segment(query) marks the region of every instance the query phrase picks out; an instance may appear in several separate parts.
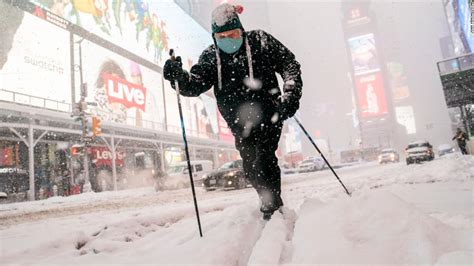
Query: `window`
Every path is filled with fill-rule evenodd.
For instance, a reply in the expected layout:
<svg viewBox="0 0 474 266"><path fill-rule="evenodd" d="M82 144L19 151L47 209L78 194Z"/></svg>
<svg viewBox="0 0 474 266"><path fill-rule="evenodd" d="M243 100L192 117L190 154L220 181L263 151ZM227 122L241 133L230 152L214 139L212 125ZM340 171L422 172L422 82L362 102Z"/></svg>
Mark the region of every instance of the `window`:
<svg viewBox="0 0 474 266"><path fill-rule="evenodd" d="M233 162L228 162L224 164L218 169L230 169L234 166L232 166Z"/></svg>
<svg viewBox="0 0 474 266"><path fill-rule="evenodd" d="M170 174L175 174L183 172L183 170L186 168L183 166L172 166L168 169L167 173ZM187 172L187 167L186 170Z"/></svg>
<svg viewBox="0 0 474 266"><path fill-rule="evenodd" d="M189 174L189 168L186 166L182 166L185 167L183 171L183 174ZM192 173L195 173L195 168L192 164L191 169Z"/></svg>
<svg viewBox="0 0 474 266"><path fill-rule="evenodd" d="M13 166L14 162L14 158L13 147L0 147L0 166L5 167L9 167Z"/></svg>
<svg viewBox="0 0 474 266"><path fill-rule="evenodd" d="M197 164L196 166L195 164L195 168L196 172L199 172L203 170L203 168L201 164Z"/></svg>
<svg viewBox="0 0 474 266"><path fill-rule="evenodd" d="M237 168L243 168L243 161L242 160L238 160L237 162L236 160Z"/></svg>

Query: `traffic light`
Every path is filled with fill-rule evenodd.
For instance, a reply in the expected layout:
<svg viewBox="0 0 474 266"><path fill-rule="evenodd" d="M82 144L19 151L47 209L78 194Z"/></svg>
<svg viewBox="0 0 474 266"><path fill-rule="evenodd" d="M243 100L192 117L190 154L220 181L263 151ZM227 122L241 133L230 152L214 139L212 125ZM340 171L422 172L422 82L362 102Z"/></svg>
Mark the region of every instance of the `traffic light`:
<svg viewBox="0 0 474 266"><path fill-rule="evenodd" d="M100 135L101 134L102 134L101 124L101 120L97 117L93 117L92 120L92 126L93 136L95 137Z"/></svg>
<svg viewBox="0 0 474 266"><path fill-rule="evenodd" d="M78 144L76 144L71 147L71 155L74 156L80 156L84 155L84 145Z"/></svg>

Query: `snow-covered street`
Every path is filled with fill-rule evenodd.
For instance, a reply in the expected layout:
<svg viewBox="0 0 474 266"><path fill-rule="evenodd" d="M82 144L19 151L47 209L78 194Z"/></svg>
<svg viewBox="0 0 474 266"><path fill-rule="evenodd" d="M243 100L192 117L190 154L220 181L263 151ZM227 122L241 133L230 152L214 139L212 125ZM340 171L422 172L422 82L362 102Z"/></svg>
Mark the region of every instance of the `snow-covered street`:
<svg viewBox="0 0 474 266"><path fill-rule="evenodd" d="M41 264L213 264L217 265L280 264L380 264L460 264L472 265L474 236L473 217L474 157L455 155L419 165L391 164L387 165L365 164L336 170L353 195L350 199L330 171L283 176L283 196L285 203L283 214L277 213L266 225L258 211L259 203L256 193L252 189L206 192L199 187L197 195L203 229L203 238L199 237L190 189L155 193L152 188L114 192L84 194L65 198L52 198L42 201L0 205L1 262L8 264L36 263Z"/></svg>

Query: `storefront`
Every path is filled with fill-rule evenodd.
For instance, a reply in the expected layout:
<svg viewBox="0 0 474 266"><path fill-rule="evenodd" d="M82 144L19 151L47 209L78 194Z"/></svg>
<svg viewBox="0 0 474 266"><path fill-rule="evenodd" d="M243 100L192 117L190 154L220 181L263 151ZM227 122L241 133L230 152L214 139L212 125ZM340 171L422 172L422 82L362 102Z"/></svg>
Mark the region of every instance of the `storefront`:
<svg viewBox="0 0 474 266"><path fill-rule="evenodd" d="M85 182L84 171L84 152L76 150L82 133L80 123L71 118L68 113L47 110L40 108L7 103L3 103L0 111L0 154L2 158L0 168L8 168L8 178L2 178L2 182L15 189L6 191L9 195L21 192L24 200L25 192L34 186L34 199L41 199L55 195L64 196L82 192L78 187ZM89 180L94 191L115 190L148 186L153 185L154 180L172 164L186 160L181 134L165 132L160 132L111 124L104 124L103 129L103 134L92 141L89 145L87 154L89 166ZM213 162L215 168L227 161L237 159L238 154L231 143L210 139L205 139L189 136L188 141L191 160L209 160ZM114 155L116 159L114 165L112 159ZM34 147L30 154L30 147Z"/></svg>
<svg viewBox="0 0 474 266"><path fill-rule="evenodd" d="M68 144L63 142L39 142L34 148L34 170L35 198L38 199L46 198L54 195L59 196L66 196L70 194L71 177L70 168L71 162L69 154ZM28 148L26 144L21 141L5 140L0 140L0 191L3 192L17 200L22 200L27 198L26 192L29 190L29 168Z"/></svg>
<svg viewBox="0 0 474 266"><path fill-rule="evenodd" d="M0 141L0 192L5 194L3 197L6 197L6 194L16 194L20 198L23 196L24 199L26 196L26 192L29 187L28 180L28 176L27 165L25 165L25 160L21 160L21 155L25 153L20 151L25 150L25 146L19 142L9 141Z"/></svg>

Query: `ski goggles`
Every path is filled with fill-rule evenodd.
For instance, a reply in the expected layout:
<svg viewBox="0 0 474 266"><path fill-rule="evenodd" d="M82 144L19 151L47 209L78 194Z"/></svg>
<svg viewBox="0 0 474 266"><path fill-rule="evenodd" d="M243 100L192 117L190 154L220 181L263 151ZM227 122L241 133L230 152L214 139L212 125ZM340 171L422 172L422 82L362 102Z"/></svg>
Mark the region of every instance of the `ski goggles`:
<svg viewBox="0 0 474 266"><path fill-rule="evenodd" d="M241 37L242 35L242 33L241 29L234 29L232 30L226 31L218 33L215 33L214 35L216 39L222 39L226 38L237 39Z"/></svg>

